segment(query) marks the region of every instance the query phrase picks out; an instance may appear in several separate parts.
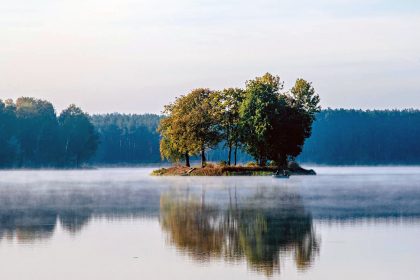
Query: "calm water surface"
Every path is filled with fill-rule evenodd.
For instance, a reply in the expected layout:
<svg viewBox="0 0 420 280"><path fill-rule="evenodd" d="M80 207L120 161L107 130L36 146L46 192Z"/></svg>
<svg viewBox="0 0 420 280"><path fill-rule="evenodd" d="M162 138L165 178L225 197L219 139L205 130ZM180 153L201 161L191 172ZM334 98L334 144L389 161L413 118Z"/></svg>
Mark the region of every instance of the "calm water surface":
<svg viewBox="0 0 420 280"><path fill-rule="evenodd" d="M420 167L357 168L335 168L317 167L318 176L298 176L285 180L266 177L150 177L151 169L106 169L79 171L0 171L0 279L320 279L420 279Z"/></svg>

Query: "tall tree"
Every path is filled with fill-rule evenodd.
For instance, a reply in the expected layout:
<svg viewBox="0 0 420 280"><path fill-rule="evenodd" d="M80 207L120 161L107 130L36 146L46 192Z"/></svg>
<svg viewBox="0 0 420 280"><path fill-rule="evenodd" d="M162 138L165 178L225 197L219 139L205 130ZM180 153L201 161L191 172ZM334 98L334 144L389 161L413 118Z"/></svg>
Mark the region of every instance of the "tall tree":
<svg viewBox="0 0 420 280"><path fill-rule="evenodd" d="M279 91L283 89L283 82L281 82L279 77L266 73L265 75L246 82L246 89L245 98L240 108L241 122L244 132L244 139L246 151L257 160L260 165L264 166L269 158L270 132L272 131L275 120L286 105L286 101Z"/></svg>
<svg viewBox="0 0 420 280"><path fill-rule="evenodd" d="M302 79L297 79L294 86L290 91L291 95L288 95L286 99L289 105L287 109L287 112L284 130L288 130L288 134L284 135L283 150L279 160L285 162L287 157L289 156L293 158L297 157L302 151L305 140L311 136L312 129L312 125L315 119L316 113L320 112L321 108L319 105L320 99L319 95L315 91L312 84Z"/></svg>
<svg viewBox="0 0 420 280"><path fill-rule="evenodd" d="M16 100L16 115L18 123L18 131L17 136L20 146L19 161L18 165L29 166L54 166L58 159L59 151L58 124L57 119L53 105L47 101L26 97L21 97Z"/></svg>
<svg viewBox="0 0 420 280"><path fill-rule="evenodd" d="M192 92L185 96L184 105L188 112L185 116L187 120L187 133L191 140L193 146L199 148L201 157L201 166L204 167L206 163L206 157L205 155L206 149L212 148L218 144L220 140L220 133L218 129L218 123L212 108L212 99L214 92L206 88L200 88L192 90Z"/></svg>
<svg viewBox="0 0 420 280"><path fill-rule="evenodd" d="M98 143L98 136L90 120L88 115L79 108L74 105L70 105L67 109L63 110L59 117L59 121L64 142L64 161L67 163L72 163L77 167L88 160L96 151Z"/></svg>
<svg viewBox="0 0 420 280"><path fill-rule="evenodd" d="M291 90L291 98L289 99L292 106L296 108L300 111L304 113L314 120L316 113L320 112L321 108L319 104L320 100L319 96L315 91L311 83L303 79L297 79L294 86Z"/></svg>
<svg viewBox="0 0 420 280"><path fill-rule="evenodd" d="M190 156L197 155L199 148L193 139L190 133L189 123L190 121L189 115L191 111L191 104L187 102L190 100L184 95L176 99L175 102L165 106L164 111L165 117L161 119L158 130L161 133L160 150L162 158L177 162L184 156L186 166L190 168Z"/></svg>
<svg viewBox="0 0 420 280"><path fill-rule="evenodd" d="M202 167L205 167L206 159L205 153L206 149L214 147L220 141L220 135L217 124L217 120L212 109L212 96L214 92L208 89L200 88L194 90L188 94L177 98L174 103L165 106L164 112L166 116L160 123L159 130L162 136L161 143L161 153L164 158L171 159L179 158L180 155L185 155L186 165L189 166L189 157L192 155L200 154Z"/></svg>
<svg viewBox="0 0 420 280"><path fill-rule="evenodd" d="M231 165L231 160L232 148L234 148L234 163L236 166L237 160L237 151L240 144L241 133L242 131L240 124L240 107L244 99L244 90L239 88L228 88L221 91L215 92L213 100L212 109L218 121L222 139L223 139L228 150L228 154L227 161L228 165Z"/></svg>
<svg viewBox="0 0 420 280"><path fill-rule="evenodd" d="M320 110L319 103L319 97L315 92L311 84L302 79L298 79L290 94L281 92L283 85L279 77L268 73L263 76L247 82L246 86L246 97L241 108L241 115L245 138L246 148L248 153L258 160L260 165L264 166L267 160L273 160L280 166L286 167L288 157L296 157L301 153L305 139L310 136L312 124L315 118L315 114Z"/></svg>
<svg viewBox="0 0 420 280"><path fill-rule="evenodd" d="M177 116L175 112L171 111L174 115L170 115L160 120L160 124L158 129L161 133L160 148L161 155L163 159L167 159L173 162L179 162L183 157L185 160L185 165L190 168L190 156L196 152L196 149L191 146L189 139L186 132L186 124L184 118Z"/></svg>

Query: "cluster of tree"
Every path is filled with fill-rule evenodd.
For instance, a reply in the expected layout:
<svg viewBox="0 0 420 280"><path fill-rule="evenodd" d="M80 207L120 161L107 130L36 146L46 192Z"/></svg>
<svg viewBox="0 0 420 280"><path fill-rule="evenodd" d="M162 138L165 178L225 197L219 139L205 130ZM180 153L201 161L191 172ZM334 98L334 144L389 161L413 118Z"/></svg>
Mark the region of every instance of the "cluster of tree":
<svg viewBox="0 0 420 280"><path fill-rule="evenodd" d="M340 109L336 110L328 109L317 114L317 120L313 126L313 135L306 142L305 147L298 160L311 163L326 164L336 164L340 165L347 164L355 165L360 164L420 164L420 146L418 142L420 138L420 111L411 109L409 110L375 110L369 111Z"/></svg>
<svg viewBox="0 0 420 280"><path fill-rule="evenodd" d="M235 88L230 88L219 91L202 88L196 89L186 95L181 96L164 108L165 117L160 121L159 130L161 134L160 149L162 158L174 161L185 159L186 166L190 165L189 156L201 155L202 167L206 162L206 150L212 149L222 142L228 150L227 163L230 166L232 149L234 153L234 161L236 165L236 156L238 148L242 148L257 161L260 166L265 166L268 160L273 161L280 165L286 165L288 158L298 156L302 150L305 139L311 135L311 129L316 113L320 111L319 102L319 97L310 83L302 79L298 79L291 91L283 91L283 83L279 77L267 73L263 76L247 81L245 89Z"/></svg>
<svg viewBox="0 0 420 280"><path fill-rule="evenodd" d="M96 153L92 160L93 164L127 164L150 163L155 163L160 162L159 143L159 135L157 131L157 127L161 117L157 115L149 114L142 115L128 114L123 114L113 113L115 114L93 115L91 119L98 132L100 144Z"/></svg>
<svg viewBox="0 0 420 280"><path fill-rule="evenodd" d="M63 110L58 117L52 104L46 101L27 97L22 97L13 102L12 100L0 101L0 167L46 167L73 166L77 167L81 164L89 160L96 150L98 142L98 137L88 115L79 108L74 105L70 105L67 109Z"/></svg>

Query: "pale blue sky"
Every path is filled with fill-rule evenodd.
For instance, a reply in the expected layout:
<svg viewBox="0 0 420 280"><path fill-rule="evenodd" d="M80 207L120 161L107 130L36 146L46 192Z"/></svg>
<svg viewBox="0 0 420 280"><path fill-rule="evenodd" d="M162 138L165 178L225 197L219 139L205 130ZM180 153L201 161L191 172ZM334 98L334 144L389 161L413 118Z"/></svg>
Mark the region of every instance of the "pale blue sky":
<svg viewBox="0 0 420 280"><path fill-rule="evenodd" d="M0 0L0 98L16 98L20 96L34 96L52 101L59 110L71 103L75 103L90 113L105 112L158 113L164 104L196 87L209 87L215 89L232 86L243 86L245 81L268 71L280 75L288 88L300 76L311 81L321 96L323 107L366 108L420 108L420 1L363 0L301 0L262 0L258 1L238 0L213 1L209 0L59 0L16 0L12 1Z"/></svg>

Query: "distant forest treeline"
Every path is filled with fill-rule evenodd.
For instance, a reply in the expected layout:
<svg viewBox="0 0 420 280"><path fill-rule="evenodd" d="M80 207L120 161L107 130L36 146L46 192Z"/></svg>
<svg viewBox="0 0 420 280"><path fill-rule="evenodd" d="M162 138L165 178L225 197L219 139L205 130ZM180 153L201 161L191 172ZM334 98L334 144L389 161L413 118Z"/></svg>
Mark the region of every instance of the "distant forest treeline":
<svg viewBox="0 0 420 280"><path fill-rule="evenodd" d="M152 163L161 163L159 148L159 134L157 129L161 116L152 114L139 115L113 114L88 116L75 106L71 106L57 116L50 102L28 98L22 98L15 101L0 102L0 168L31 167L73 167L86 162L95 165L130 165ZM323 164L420 164L420 110L384 111L336 110L327 109L317 114L313 127L312 136L306 141L302 154L297 159L301 162ZM216 161L226 160L227 150L221 146L207 153L208 160ZM252 161L251 157L241 151L237 156L240 162Z"/></svg>
<svg viewBox="0 0 420 280"><path fill-rule="evenodd" d="M302 153L298 160L305 162L324 164L338 164L342 165L347 164L357 164L361 165L366 164L420 164L420 111L411 109L407 110L378 110L368 111L339 109L341 110L324 110L317 115L317 119L314 123L312 136L306 142Z"/></svg>
<svg viewBox="0 0 420 280"><path fill-rule="evenodd" d="M319 112L313 125L312 136L306 141L302 154L298 157L299 162L322 164L342 165L403 164L420 164L420 110L377 110L371 111L336 109L328 109ZM159 145L159 135L156 130L161 116L151 114L139 115L108 114L92 116L92 120L99 133L100 143L96 154L93 159L94 164L131 164L154 163L160 162ZM208 160L217 162L226 159L227 151L221 144L219 148L212 150L207 153ZM238 152L238 158L239 162L247 162L253 159L244 152Z"/></svg>
<svg viewBox="0 0 420 280"><path fill-rule="evenodd" d="M5 168L28 168L51 167L78 167L89 161L96 151L98 143L98 136L95 129L90 120L90 116L74 105L71 105L57 116L53 105L47 101L26 97L20 97L15 102L9 99L4 102L0 99L0 167Z"/></svg>
<svg viewBox="0 0 420 280"><path fill-rule="evenodd" d="M126 164L130 165L144 163L157 163L161 161L159 147L159 134L156 129L162 116L151 114L138 115L132 114L123 114L113 113L115 114L93 115L91 118L92 122L96 128L99 135L99 145L96 153L92 160L96 164Z"/></svg>

